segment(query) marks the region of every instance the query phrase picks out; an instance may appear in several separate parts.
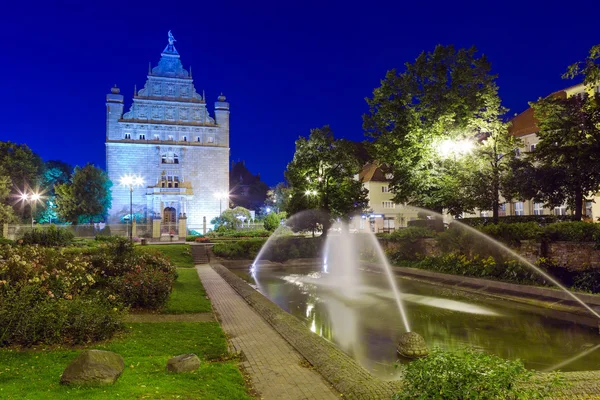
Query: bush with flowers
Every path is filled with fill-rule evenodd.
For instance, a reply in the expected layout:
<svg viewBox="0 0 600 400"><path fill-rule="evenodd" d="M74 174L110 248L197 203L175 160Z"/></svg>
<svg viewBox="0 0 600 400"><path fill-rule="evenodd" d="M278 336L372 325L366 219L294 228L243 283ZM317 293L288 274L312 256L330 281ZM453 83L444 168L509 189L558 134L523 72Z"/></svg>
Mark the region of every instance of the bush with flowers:
<svg viewBox="0 0 600 400"><path fill-rule="evenodd" d="M23 245L16 246L6 245L0 246L0 346L16 344L22 345L64 343L81 343L109 338L121 327L121 318L128 307L157 309L165 305L176 277L176 270L161 254L148 252L136 253L130 243L122 239L102 243L90 250L74 252L67 248L51 248Z"/></svg>

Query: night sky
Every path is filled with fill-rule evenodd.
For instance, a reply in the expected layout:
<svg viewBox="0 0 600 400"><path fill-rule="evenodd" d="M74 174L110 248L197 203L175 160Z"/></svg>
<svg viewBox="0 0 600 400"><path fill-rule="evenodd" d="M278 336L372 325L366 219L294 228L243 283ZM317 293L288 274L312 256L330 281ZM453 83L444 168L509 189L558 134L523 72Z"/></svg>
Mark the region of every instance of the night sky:
<svg viewBox="0 0 600 400"><path fill-rule="evenodd" d="M490 1L468 2L453 1L331 2L300 2L204 1L169 1L11 2L0 7L0 83L0 139L25 143L46 160L57 159L80 165L90 162L105 168L105 96L116 82L121 89L128 111L135 84L142 89L150 61L155 67L167 42L167 30L172 30L185 69L191 65L197 92L206 91L211 116L215 99L223 91L231 105L231 160L245 160L250 170L272 185L282 180L286 164L292 159L296 137L309 134L309 129L330 124L336 136L363 141L362 116L368 109L365 101L388 70L414 60L422 50L432 50L436 44L474 45L488 56L499 78L500 94L511 114L523 111L532 100L572 84L560 78L567 65L584 58L591 46L600 42L600 1L545 1Z"/></svg>

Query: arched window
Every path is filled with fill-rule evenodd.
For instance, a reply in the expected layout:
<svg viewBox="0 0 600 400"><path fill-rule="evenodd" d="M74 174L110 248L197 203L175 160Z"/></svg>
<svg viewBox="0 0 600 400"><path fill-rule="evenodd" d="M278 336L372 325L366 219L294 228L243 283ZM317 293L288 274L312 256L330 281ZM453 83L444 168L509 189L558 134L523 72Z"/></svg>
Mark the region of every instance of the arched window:
<svg viewBox="0 0 600 400"><path fill-rule="evenodd" d="M161 163L164 164L179 164L179 160L178 155L173 152L166 152L168 153L163 153L161 157Z"/></svg>

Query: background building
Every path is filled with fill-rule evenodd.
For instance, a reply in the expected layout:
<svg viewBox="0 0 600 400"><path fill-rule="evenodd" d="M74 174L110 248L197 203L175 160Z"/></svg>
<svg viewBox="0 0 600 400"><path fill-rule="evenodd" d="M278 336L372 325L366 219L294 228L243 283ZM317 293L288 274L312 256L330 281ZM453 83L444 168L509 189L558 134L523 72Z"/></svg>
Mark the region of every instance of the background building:
<svg viewBox="0 0 600 400"><path fill-rule="evenodd" d="M181 217L187 216L187 229L202 231L219 212L219 201L213 194L227 192L229 188L229 106L224 95L219 96L215 106L215 119L209 115L204 94L199 94L195 89L191 73L184 69L174 44L175 40L169 31L169 41L156 67L149 69L145 86L137 93L134 89L133 103L129 112L123 113L123 98L118 87L114 87L106 99L106 150L107 172L114 185L112 207L109 214L109 221L114 223L129 217L130 187L119 186L120 179L129 174L143 177L144 185L133 189L133 214L149 220L161 219L161 230L163 234L170 232Z"/></svg>

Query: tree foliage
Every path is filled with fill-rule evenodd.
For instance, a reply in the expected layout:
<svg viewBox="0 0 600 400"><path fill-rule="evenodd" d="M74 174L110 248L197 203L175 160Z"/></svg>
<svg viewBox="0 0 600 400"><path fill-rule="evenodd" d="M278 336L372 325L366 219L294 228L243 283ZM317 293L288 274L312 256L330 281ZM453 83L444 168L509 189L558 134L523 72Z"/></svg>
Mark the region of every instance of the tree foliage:
<svg viewBox="0 0 600 400"><path fill-rule="evenodd" d="M223 211L219 217L213 218L210 222L215 226L215 230L236 230L242 225L244 221L248 221L251 217L250 211L243 207L238 207L231 209L227 209Z"/></svg>
<svg viewBox="0 0 600 400"><path fill-rule="evenodd" d="M600 186L600 95L594 90L600 81L600 44L591 49L585 61L576 63L569 67L563 78L572 78L583 76L585 91L583 95L567 97L566 93L558 93L531 103L540 130L537 134L539 141L535 150L525 160L515 163L510 181L510 185L515 195L521 198L532 198L550 208L560 206L566 203L570 209L574 211L574 218L579 220L582 216L585 198L597 192Z"/></svg>
<svg viewBox="0 0 600 400"><path fill-rule="evenodd" d="M111 205L112 199L111 191L112 183L105 172L91 164L87 164L82 168L76 167L71 177L70 182L56 185L55 187L57 212L60 218L66 221L74 224L81 223L88 223L102 221Z"/></svg>
<svg viewBox="0 0 600 400"><path fill-rule="evenodd" d="M356 213L363 211L367 206L367 193L361 182L353 177L359 173L361 166L355 154L355 146L351 142L341 139L335 139L332 130L327 126L316 129L312 129L309 138L301 137L296 141L296 149L293 160L288 164L285 175L290 187L286 207L288 217L303 210L319 210L320 212L306 212L315 217L292 219L294 229L301 230L309 229L314 231L317 225L322 225L325 233L329 225L331 218L347 218Z"/></svg>
<svg viewBox="0 0 600 400"><path fill-rule="evenodd" d="M490 73L491 67L486 57L478 54L475 48L457 50L452 46L439 45L431 52L423 53L412 63L406 63L404 72L389 71L379 87L374 90L372 98L366 99L370 109L370 113L364 116L364 130L375 140L372 146L375 159L391 168L393 177L390 186L395 195L394 202L427 207L439 211L447 207L455 214L472 209L476 204L458 172L463 171L462 167L469 166L457 157L451 161L441 156L440 149L448 142L474 138L477 134L499 138L503 129L499 116L504 112L497 95L496 76ZM478 203L490 203L481 191ZM489 166L497 174L500 169ZM489 150L481 149L481 155Z"/></svg>

